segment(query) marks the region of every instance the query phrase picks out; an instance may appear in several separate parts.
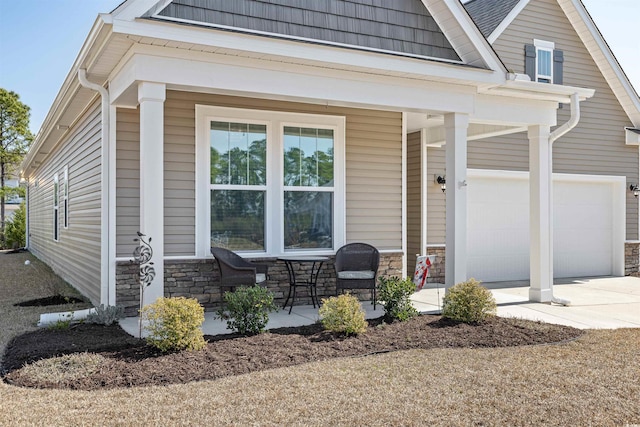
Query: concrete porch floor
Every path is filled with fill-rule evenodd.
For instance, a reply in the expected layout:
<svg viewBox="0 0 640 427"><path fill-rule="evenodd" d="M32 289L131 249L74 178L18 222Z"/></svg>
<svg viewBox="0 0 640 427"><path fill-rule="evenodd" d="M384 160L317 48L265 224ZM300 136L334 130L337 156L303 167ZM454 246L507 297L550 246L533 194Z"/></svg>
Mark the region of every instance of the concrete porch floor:
<svg viewBox="0 0 640 427"><path fill-rule="evenodd" d="M640 278L632 277L600 277L594 278L559 279L555 281L554 296L568 300L572 303L568 307L548 304L532 303L528 301L529 281L484 283L492 292L498 305L498 315L502 317L513 317L575 327L581 329L599 329L636 328L640 327ZM313 324L318 320L318 309L311 306L294 306L292 313L288 315L288 308L271 314L266 329ZM412 303L420 313L436 314L441 311L438 302L444 295L444 285L429 284L426 288L412 295ZM208 335L214 335L230 333L226 326L226 322L215 318L214 313L206 312L203 332ZM130 317L120 321L121 327L132 335L138 336L138 317ZM369 301L362 303L367 318L375 318L384 315L383 307L378 304L375 311Z"/></svg>

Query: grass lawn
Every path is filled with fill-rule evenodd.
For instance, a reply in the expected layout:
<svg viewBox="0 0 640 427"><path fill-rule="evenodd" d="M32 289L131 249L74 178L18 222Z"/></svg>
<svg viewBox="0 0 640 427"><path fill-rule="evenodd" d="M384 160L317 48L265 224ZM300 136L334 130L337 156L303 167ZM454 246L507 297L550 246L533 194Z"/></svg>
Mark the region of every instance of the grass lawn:
<svg viewBox="0 0 640 427"><path fill-rule="evenodd" d="M390 425L563 425L625 426L640 423L640 328L608 331L589 331L577 340L564 344L496 348L408 350L364 357L335 359L186 384L89 391L20 389L0 382L0 425L239 425L347 425L351 426ZM24 261L29 254L0 254L0 333L0 349L13 337L32 329L40 313L52 309L12 307L14 303L43 296L37 278L24 273Z"/></svg>

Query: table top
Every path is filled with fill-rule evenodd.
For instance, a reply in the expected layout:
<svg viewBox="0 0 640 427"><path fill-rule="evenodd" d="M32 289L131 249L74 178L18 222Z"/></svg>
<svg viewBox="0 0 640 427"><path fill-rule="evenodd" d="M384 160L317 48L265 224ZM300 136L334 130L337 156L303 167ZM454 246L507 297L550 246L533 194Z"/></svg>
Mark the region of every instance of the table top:
<svg viewBox="0 0 640 427"><path fill-rule="evenodd" d="M279 260L287 262L324 262L329 261L329 258L324 256L282 256L277 258Z"/></svg>

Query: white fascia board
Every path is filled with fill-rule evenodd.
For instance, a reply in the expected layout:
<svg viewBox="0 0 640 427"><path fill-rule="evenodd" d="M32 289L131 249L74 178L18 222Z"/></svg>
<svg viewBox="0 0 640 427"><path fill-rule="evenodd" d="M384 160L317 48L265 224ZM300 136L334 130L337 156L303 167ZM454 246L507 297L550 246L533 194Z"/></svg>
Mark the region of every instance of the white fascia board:
<svg viewBox="0 0 640 427"><path fill-rule="evenodd" d="M559 4L593 58L601 72L635 127L640 127L640 99L594 22L580 0L558 0Z"/></svg>
<svg viewBox="0 0 640 427"><path fill-rule="evenodd" d="M483 65L505 76L507 71L505 66L499 57L479 30L460 1L458 0L422 0L422 2L427 8L458 54L463 60L467 64L479 66Z"/></svg>
<svg viewBox="0 0 640 427"><path fill-rule="evenodd" d="M297 63L310 61L326 68L357 68L371 73L384 74L392 73L408 76L412 75L452 81L463 80L471 83L494 85L504 83L507 74L501 70L494 71L457 64L356 50L318 44L306 43L295 41L192 26L154 20L138 20L134 22L124 21L114 19L113 29L114 33L165 40L181 43L200 45L232 52L236 55L249 56L270 57L277 61Z"/></svg>
<svg viewBox="0 0 640 427"><path fill-rule="evenodd" d="M127 0L113 11L112 14L115 19L132 21L147 14L150 11L157 12L156 7L158 4L167 3L163 0Z"/></svg>
<svg viewBox="0 0 640 427"><path fill-rule="evenodd" d="M41 147L49 137L57 122L68 106L80 86L77 79L77 73L101 36L104 36L106 30L109 23L108 15L99 15L96 19L87 38L84 43L60 89L32 144L21 165L20 169L25 172L30 166Z"/></svg>
<svg viewBox="0 0 640 427"><path fill-rule="evenodd" d="M504 96L495 96L480 94L476 96L475 105L475 112L470 116L471 122L518 127L532 125L544 125L555 126L557 123L557 103L552 101L545 101L532 99L512 98Z"/></svg>
<svg viewBox="0 0 640 427"><path fill-rule="evenodd" d="M625 128L626 140L626 145L639 146L640 146L640 130L637 129Z"/></svg>
<svg viewBox="0 0 640 427"><path fill-rule="evenodd" d="M493 44L498 38L515 19L522 11L528 4L531 0L521 0L490 35L487 39L489 43Z"/></svg>
<svg viewBox="0 0 640 427"><path fill-rule="evenodd" d="M500 95L515 96L516 92L518 96L533 99L554 101L561 103L571 103L571 95L577 93L581 101L591 98L595 93L594 89L585 88L528 81L514 79L506 81L504 85L489 88L481 90L482 93Z"/></svg>
<svg viewBox="0 0 640 427"><path fill-rule="evenodd" d="M147 53L134 53L113 79L110 86L112 102L119 105L135 82L144 81L165 83L170 88L185 88L189 90L233 94L324 104L352 106L402 111L423 111L427 110L472 113L475 87L380 76L299 65L294 68L290 64L222 55L200 54L196 52L185 52L186 58L175 58L175 49L146 47ZM166 52L173 53L171 57L159 55Z"/></svg>

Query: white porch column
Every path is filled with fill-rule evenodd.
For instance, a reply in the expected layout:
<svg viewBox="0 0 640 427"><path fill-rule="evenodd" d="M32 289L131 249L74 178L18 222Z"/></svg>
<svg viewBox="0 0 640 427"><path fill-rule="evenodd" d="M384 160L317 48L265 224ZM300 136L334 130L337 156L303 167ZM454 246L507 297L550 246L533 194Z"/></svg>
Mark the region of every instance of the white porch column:
<svg viewBox="0 0 640 427"><path fill-rule="evenodd" d="M445 279L446 287L449 288L458 283L467 280L467 192L466 188L467 170L467 140L468 116L464 114L452 113L444 116L446 148L446 233L445 268Z"/></svg>
<svg viewBox="0 0 640 427"><path fill-rule="evenodd" d="M158 298L164 296L164 196L163 169L164 121L164 103L166 96L166 88L164 84L141 82L138 87L138 99L140 106L140 231L152 240L151 245L153 252L152 260L155 271L155 277L151 284L145 289L144 305L152 303Z"/></svg>
<svg viewBox="0 0 640 427"><path fill-rule="evenodd" d="M529 141L530 197L530 282L529 297L531 301L540 302L550 302L552 297L553 271L553 246L552 163L552 151L550 139L550 126L543 125L529 126L528 135Z"/></svg>

